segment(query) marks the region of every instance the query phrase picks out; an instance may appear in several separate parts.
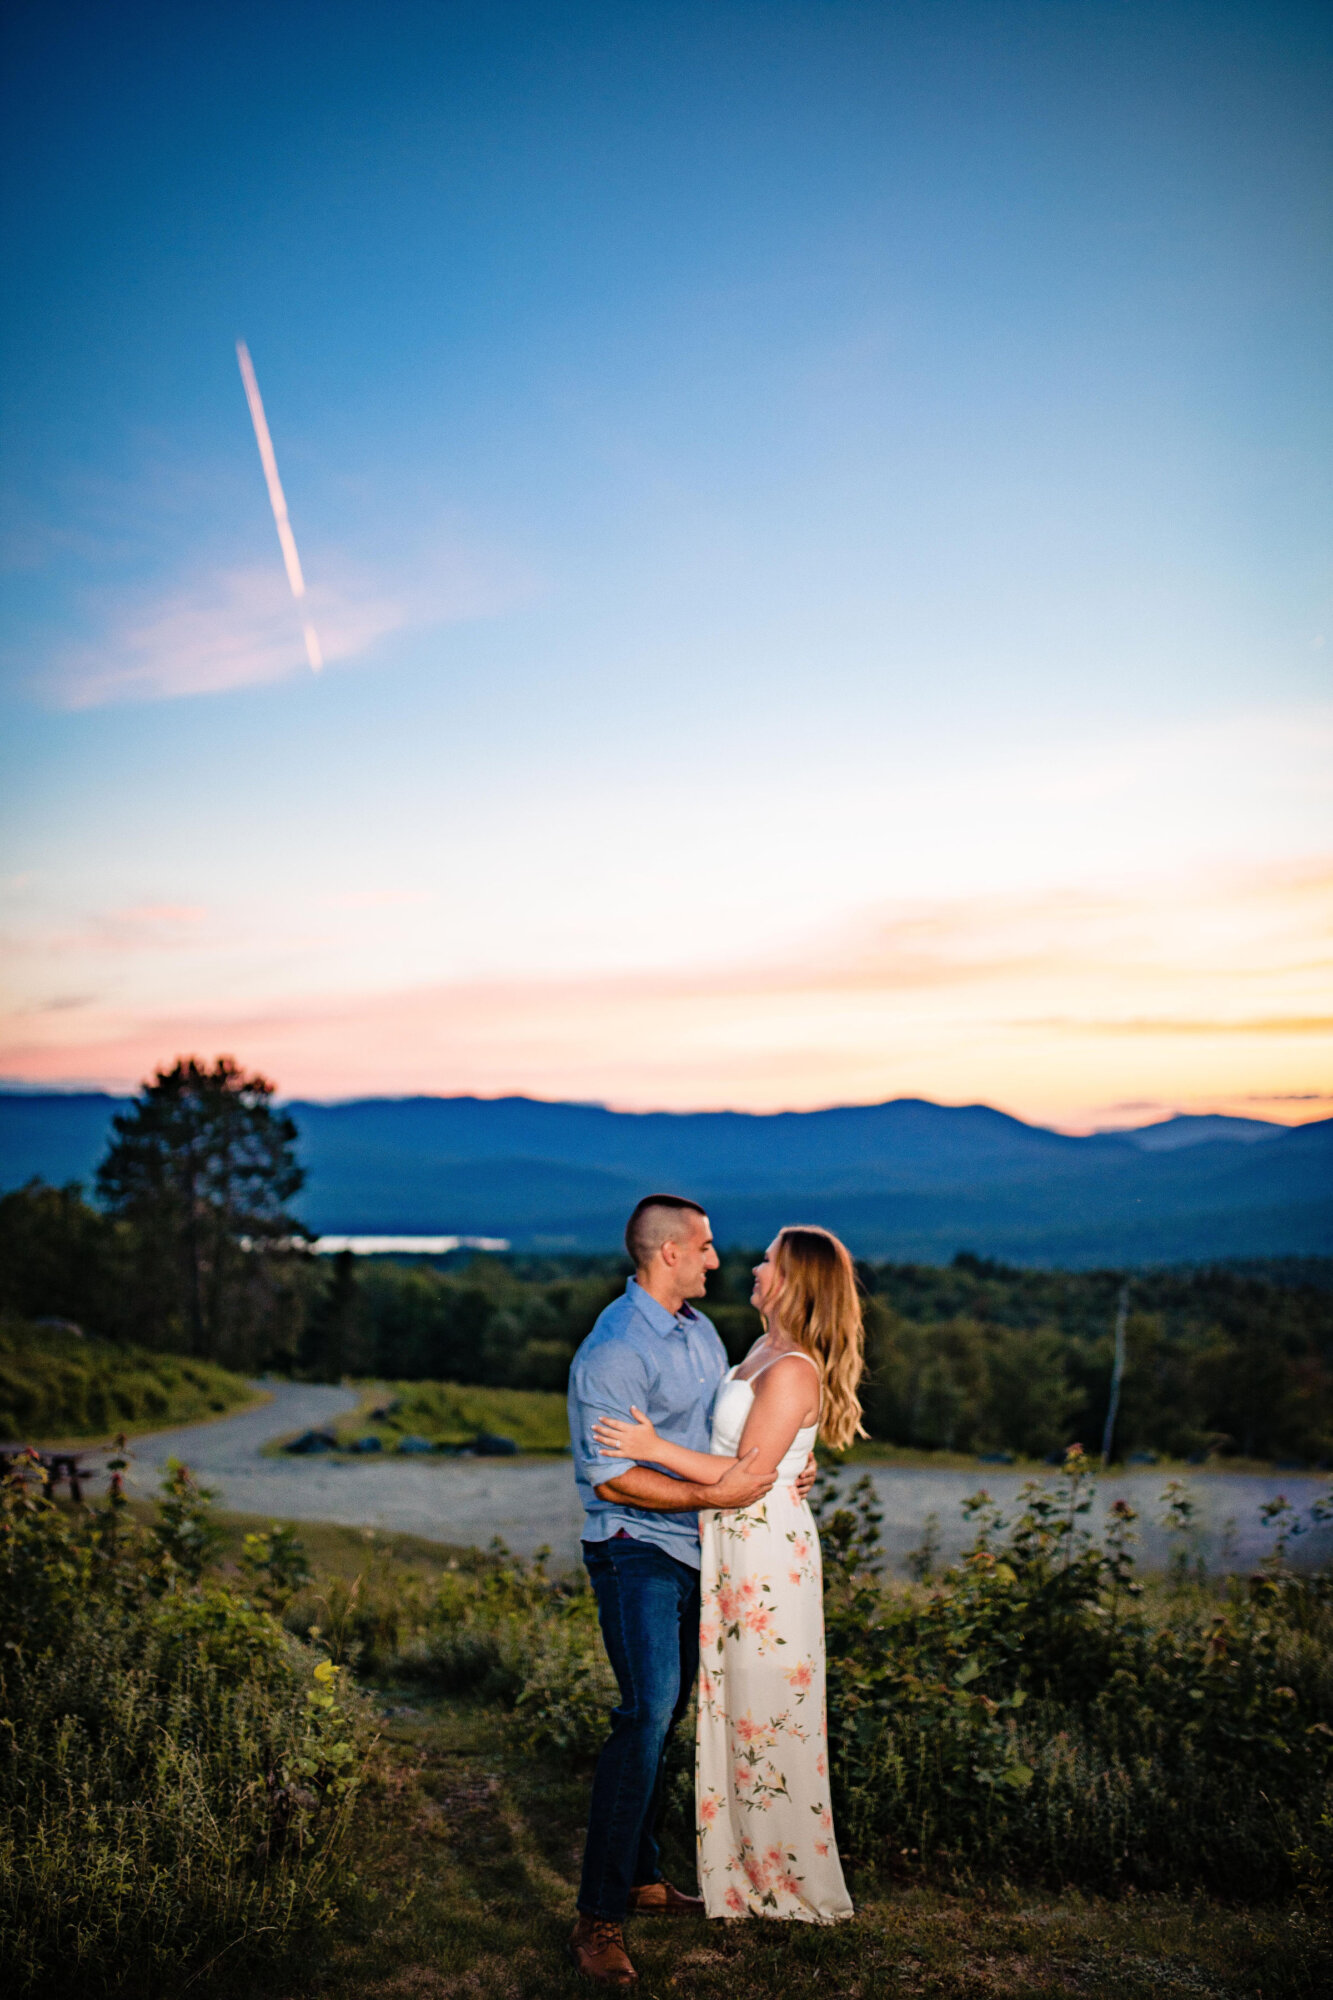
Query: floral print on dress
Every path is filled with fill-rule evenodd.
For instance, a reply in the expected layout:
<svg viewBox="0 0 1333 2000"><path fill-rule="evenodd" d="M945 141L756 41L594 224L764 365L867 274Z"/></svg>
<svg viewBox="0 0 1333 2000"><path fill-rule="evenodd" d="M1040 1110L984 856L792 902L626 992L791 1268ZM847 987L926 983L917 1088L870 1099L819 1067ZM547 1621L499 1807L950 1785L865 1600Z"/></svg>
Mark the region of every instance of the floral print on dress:
<svg viewBox="0 0 1333 2000"><path fill-rule="evenodd" d="M696 1777L698 1860L707 1915L733 1918L760 1916L816 1922L832 1922L853 1915L834 1839L827 1773L822 1576L818 1536L808 1507L793 1482L804 1465L814 1434L813 1427L800 1432L780 1465L777 1485L753 1508L701 1516L702 1563L701 1659ZM736 1452L753 1397L750 1385L727 1378L716 1401L712 1450L726 1456Z"/></svg>
<svg viewBox="0 0 1333 2000"><path fill-rule="evenodd" d="M719 1564L717 1577L709 1579L703 1601L700 1630L701 1655L723 1651L727 1640L737 1640L743 1631L753 1636L761 1653L788 1643L776 1627L774 1588L769 1576L753 1574L736 1576L728 1566Z"/></svg>

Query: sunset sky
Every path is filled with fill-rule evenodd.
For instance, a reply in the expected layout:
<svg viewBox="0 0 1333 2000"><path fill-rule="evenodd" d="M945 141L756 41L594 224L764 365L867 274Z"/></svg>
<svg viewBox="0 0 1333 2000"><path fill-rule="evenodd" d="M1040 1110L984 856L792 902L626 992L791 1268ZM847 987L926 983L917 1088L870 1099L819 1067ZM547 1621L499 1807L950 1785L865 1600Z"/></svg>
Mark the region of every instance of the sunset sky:
<svg viewBox="0 0 1333 2000"><path fill-rule="evenodd" d="M942 0L416 4L21 5L11 15L4 118L2 779L3 1080L126 1086L177 1053L232 1053L298 1095L516 1090L638 1107L801 1107L909 1095L992 1104L1073 1130L1209 1109L1296 1121L1333 1113L1332 402L1333 13L1283 0ZM237 368L238 338L254 356L326 668L309 670Z"/></svg>

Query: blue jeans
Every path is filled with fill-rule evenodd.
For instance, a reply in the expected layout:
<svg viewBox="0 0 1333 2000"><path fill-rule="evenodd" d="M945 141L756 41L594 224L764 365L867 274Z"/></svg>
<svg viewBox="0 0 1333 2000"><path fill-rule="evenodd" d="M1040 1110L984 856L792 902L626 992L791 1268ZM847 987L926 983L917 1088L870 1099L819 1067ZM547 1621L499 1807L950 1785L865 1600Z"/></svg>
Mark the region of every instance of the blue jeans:
<svg viewBox="0 0 1333 2000"><path fill-rule="evenodd" d="M629 1888L658 1881L660 1873L656 1827L661 1811L664 1757L670 1734L686 1709L698 1666L699 1571L651 1545L624 1536L583 1545L583 1556L596 1597L603 1640L619 1685L620 1705L613 1711L611 1733L600 1754L595 1773L578 1908L583 1913L619 1921L627 1911Z"/></svg>

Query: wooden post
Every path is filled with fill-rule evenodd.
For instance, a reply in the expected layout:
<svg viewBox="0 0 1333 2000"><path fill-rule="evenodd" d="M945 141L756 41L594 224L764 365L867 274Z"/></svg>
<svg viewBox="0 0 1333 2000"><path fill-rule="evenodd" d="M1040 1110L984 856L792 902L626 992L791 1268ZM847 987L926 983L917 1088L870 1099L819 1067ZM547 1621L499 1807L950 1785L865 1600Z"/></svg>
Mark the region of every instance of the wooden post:
<svg viewBox="0 0 1333 2000"><path fill-rule="evenodd" d="M1103 1469L1109 1465L1126 1359L1126 1330L1129 1294L1129 1282L1127 1278L1122 1284L1118 1301L1114 1333L1114 1354L1108 1405L1102 1440L1101 1462Z"/></svg>

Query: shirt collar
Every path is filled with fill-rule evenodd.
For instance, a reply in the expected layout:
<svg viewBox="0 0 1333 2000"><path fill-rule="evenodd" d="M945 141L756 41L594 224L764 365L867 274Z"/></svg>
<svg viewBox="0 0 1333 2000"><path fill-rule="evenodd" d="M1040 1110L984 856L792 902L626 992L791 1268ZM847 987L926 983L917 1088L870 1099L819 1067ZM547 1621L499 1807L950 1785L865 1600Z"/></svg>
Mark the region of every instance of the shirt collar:
<svg viewBox="0 0 1333 2000"><path fill-rule="evenodd" d="M688 1304L684 1304L679 1315L673 1315L632 1278L627 1279L626 1291L632 1302L654 1332L664 1336L685 1331L690 1322L696 1320L697 1316Z"/></svg>

